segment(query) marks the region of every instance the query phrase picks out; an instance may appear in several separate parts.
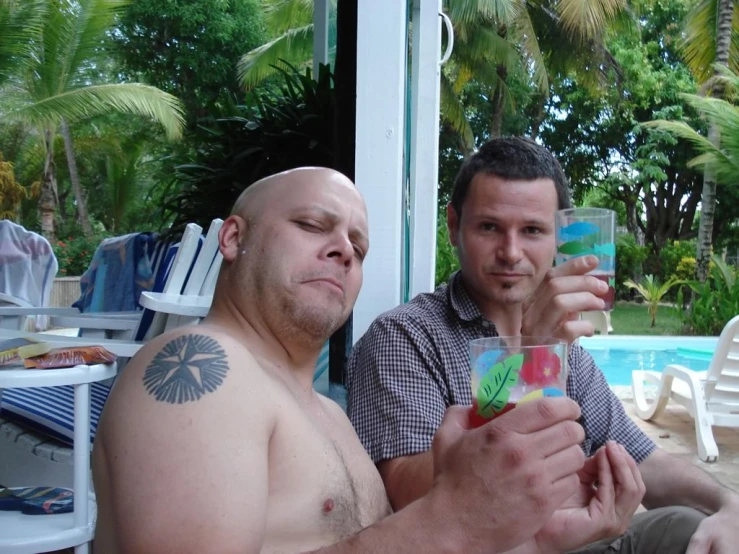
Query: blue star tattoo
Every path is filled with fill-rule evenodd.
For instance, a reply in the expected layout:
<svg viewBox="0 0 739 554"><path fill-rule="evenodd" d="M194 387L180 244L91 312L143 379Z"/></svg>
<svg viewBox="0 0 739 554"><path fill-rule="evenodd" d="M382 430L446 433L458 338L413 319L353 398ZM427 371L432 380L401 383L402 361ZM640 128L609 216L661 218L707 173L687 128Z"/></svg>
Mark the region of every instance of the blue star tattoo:
<svg viewBox="0 0 739 554"><path fill-rule="evenodd" d="M216 340L204 335L183 335L168 342L155 357L145 371L143 379L145 389L159 401L175 404L199 400L204 394L214 391L221 385L229 368L225 352Z"/></svg>

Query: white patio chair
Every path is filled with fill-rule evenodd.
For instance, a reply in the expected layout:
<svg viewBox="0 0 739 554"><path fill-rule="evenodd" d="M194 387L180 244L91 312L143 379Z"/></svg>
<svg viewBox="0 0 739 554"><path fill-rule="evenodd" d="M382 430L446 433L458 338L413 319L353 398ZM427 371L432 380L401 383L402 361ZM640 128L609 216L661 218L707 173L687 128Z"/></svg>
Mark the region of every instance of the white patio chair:
<svg viewBox="0 0 739 554"><path fill-rule="evenodd" d="M172 263L173 253L179 247L173 242L158 239L150 233L136 233L103 240L97 248L93 259L81 279L81 295L71 308L54 307L39 309L4 306L0 302L0 328L26 330L24 318L41 315L49 320L49 325L54 328L78 329L79 336L133 340L143 314L138 302L137 291L150 289L159 290L163 288Z"/></svg>
<svg viewBox="0 0 739 554"><path fill-rule="evenodd" d="M613 332L611 321L610 311L591 311L581 312L580 315L581 319L591 322L595 327L596 330L602 335L606 335Z"/></svg>
<svg viewBox="0 0 739 554"><path fill-rule="evenodd" d="M697 372L683 366L670 364L661 372L638 370L632 372L632 384L637 416L645 420L654 419L662 413L670 399L684 406L695 420L698 455L701 460L712 463L718 459L718 449L712 431L712 426L739 427L739 315L726 324L721 334L707 371ZM644 384L658 385L655 400L651 402L647 400Z"/></svg>
<svg viewBox="0 0 739 554"><path fill-rule="evenodd" d="M7 389L1 397L3 410L0 414L0 483L6 486L26 486L31 484L70 487L72 482L72 451L60 441L72 441L74 431L73 390L69 387ZM193 266L202 229L193 223L187 226L167 279L164 295L174 295L176 291L187 294L212 296L221 259L217 238L222 220L213 221ZM123 370L126 360L134 355L147 340L176 325L196 320L197 318L184 319L180 314L174 314L170 321L167 302L148 301L147 306L155 313L143 340L99 339L95 337L71 337L48 334L31 334L15 330L0 329L0 338L25 337L29 336L52 343L57 347L98 345L103 346L118 356L118 371ZM111 381L92 384L91 389L92 404L90 436L92 440L111 385Z"/></svg>

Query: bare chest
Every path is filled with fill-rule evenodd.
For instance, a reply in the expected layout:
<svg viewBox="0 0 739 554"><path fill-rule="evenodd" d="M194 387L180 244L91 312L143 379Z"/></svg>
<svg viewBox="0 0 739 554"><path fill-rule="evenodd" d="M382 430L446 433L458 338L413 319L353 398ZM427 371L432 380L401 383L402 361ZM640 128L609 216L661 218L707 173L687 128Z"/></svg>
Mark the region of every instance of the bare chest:
<svg viewBox="0 0 739 554"><path fill-rule="evenodd" d="M287 551L294 546L302 549L329 544L354 534L389 514L390 508L381 478L347 421L342 421L326 413L307 415L303 413L286 417L274 434L270 445L269 498L266 544L275 544L274 552L279 552L278 543Z"/></svg>

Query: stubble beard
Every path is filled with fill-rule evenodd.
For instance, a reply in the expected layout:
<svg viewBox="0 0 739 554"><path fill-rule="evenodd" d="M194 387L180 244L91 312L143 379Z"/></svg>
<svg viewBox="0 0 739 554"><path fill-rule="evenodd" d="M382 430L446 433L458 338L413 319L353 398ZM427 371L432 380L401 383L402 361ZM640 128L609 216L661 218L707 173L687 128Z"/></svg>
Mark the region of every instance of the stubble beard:
<svg viewBox="0 0 739 554"><path fill-rule="evenodd" d="M298 340L304 340L320 347L345 322L344 311L344 301L338 306L322 306L317 302L307 302L292 295L284 289L281 293L277 272L265 271L263 267L256 277L251 279L253 286L249 287L256 295L262 316L280 339L293 341Z"/></svg>
<svg viewBox="0 0 739 554"><path fill-rule="evenodd" d="M285 330L291 336L304 336L308 339L323 344L343 323L342 313L335 310L331 310L315 305L307 305L290 298L285 298L282 311Z"/></svg>

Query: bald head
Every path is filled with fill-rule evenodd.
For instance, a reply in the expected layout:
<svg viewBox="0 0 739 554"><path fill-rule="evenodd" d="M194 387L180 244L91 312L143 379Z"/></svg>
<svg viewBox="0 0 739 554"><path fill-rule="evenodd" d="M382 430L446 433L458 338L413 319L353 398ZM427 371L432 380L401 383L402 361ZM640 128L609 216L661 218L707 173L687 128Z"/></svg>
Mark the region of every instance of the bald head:
<svg viewBox="0 0 739 554"><path fill-rule="evenodd" d="M265 177L255 182L244 190L234 204L231 215L238 215L249 221L255 221L259 215L265 213L267 206L274 202L278 202L297 187L315 188L317 190L330 184L351 189L361 198L358 191L350 179L339 172L332 169L320 167L300 167Z"/></svg>

